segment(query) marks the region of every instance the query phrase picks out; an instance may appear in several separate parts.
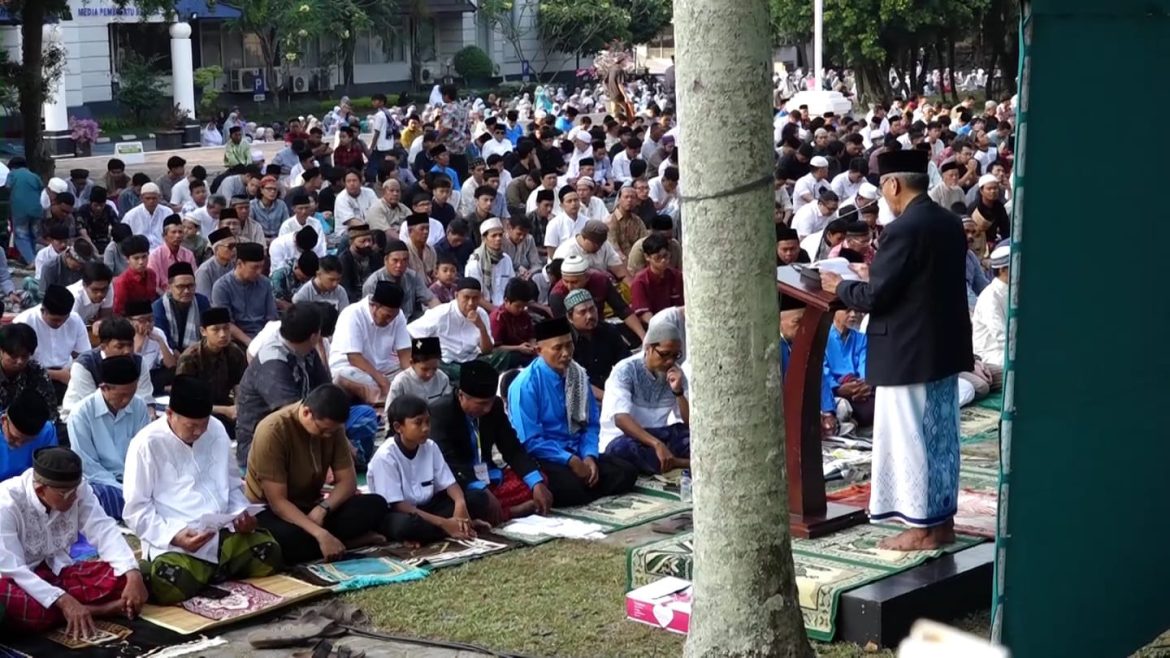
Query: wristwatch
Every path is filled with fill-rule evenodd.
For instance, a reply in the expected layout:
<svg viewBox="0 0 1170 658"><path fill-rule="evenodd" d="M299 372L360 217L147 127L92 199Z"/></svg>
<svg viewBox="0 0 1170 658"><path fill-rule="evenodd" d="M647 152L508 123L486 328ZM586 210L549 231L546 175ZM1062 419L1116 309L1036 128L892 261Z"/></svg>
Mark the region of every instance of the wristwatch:
<svg viewBox="0 0 1170 658"><path fill-rule="evenodd" d="M327 513L331 512L331 507L327 499L317 502L316 506L321 508Z"/></svg>

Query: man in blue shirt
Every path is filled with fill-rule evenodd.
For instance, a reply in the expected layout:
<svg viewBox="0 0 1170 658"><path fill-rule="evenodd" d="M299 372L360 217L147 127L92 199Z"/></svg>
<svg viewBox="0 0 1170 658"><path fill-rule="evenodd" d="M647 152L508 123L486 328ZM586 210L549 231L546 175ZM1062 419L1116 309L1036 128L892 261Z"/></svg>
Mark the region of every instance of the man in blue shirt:
<svg viewBox="0 0 1170 658"><path fill-rule="evenodd" d="M781 367L782 377L786 376L791 356L792 347L798 332L806 307L805 303L796 298L781 294L779 299L780 315L779 327L781 336L780 337ZM827 436L835 433L838 428L833 393L827 377L822 377L820 404L822 419L822 430Z"/></svg>
<svg viewBox="0 0 1170 658"><path fill-rule="evenodd" d="M589 385L588 376L583 367L573 361L572 328L565 317L541 321L535 328L539 357L522 370L509 387L507 396L511 422L522 445L538 462L551 490L555 507L584 505L604 496L628 492L633 488L637 475L636 467L621 459L610 455L599 455L600 410Z"/></svg>
<svg viewBox="0 0 1170 658"><path fill-rule="evenodd" d="M450 178L452 183L453 187L457 189L461 188L461 182L459 176L454 169L449 166L450 160L450 154L445 145L439 144L430 149L429 155L435 164L428 170L431 172L444 174Z"/></svg>
<svg viewBox="0 0 1170 658"><path fill-rule="evenodd" d="M0 481L19 475L32 467L34 453L41 448L58 445L56 429L49 421L50 411L43 397L30 390L24 390L16 396L0 418L0 432L3 436L4 443L0 450Z"/></svg>
<svg viewBox="0 0 1170 658"><path fill-rule="evenodd" d="M37 224L44 211L40 204L40 196L44 186L40 177L28 168L25 158L17 156L8 161L10 171L5 185L11 190L10 203L11 216L14 228L14 242L23 260L30 265L34 262L36 251L35 234L37 230Z"/></svg>
<svg viewBox="0 0 1170 658"><path fill-rule="evenodd" d="M126 456L131 439L151 421L146 404L136 393L140 370L140 361L129 355L107 357L100 362L101 383L98 389L85 397L69 416L68 425L71 446L81 459L84 473L105 514L121 522L124 504L122 482Z"/></svg>
<svg viewBox="0 0 1170 658"><path fill-rule="evenodd" d="M822 395L822 412L836 412L835 398L841 398L847 401L851 407L853 420L862 427L873 423L873 389L865 381L866 372L867 336L856 329L862 314L855 310L837 310L829 331L825 354L822 389L831 391L827 397Z"/></svg>

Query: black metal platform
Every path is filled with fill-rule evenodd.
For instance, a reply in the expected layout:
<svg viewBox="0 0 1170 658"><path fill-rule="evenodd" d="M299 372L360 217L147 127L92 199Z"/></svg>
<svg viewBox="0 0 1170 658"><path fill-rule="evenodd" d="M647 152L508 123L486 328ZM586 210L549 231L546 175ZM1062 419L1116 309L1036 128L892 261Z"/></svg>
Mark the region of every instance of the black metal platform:
<svg viewBox="0 0 1170 658"><path fill-rule="evenodd" d="M841 594L836 625L836 641L847 641L863 645L872 642L879 646L893 648L907 635L913 622L921 617L946 622L990 607L994 574L994 543L989 542L931 560L911 569Z"/></svg>

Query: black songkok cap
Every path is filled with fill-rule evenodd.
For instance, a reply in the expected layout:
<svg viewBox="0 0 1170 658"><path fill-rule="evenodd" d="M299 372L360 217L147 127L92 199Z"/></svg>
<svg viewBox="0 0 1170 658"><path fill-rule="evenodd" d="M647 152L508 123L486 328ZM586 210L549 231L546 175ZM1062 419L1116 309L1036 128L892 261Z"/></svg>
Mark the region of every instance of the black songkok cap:
<svg viewBox="0 0 1170 658"><path fill-rule="evenodd" d="M177 262L168 267L167 274L168 280L185 275L194 276L194 270L191 264L187 262Z"/></svg>
<svg viewBox="0 0 1170 658"><path fill-rule="evenodd" d="M441 357L441 343L439 337L422 337L413 339L411 349L412 360L419 361L424 361L430 359Z"/></svg>
<svg viewBox="0 0 1170 658"><path fill-rule="evenodd" d="M113 385L125 385L137 382L140 375L140 366L133 356L128 355L106 357L101 361L100 368L102 383Z"/></svg>
<svg viewBox="0 0 1170 658"><path fill-rule="evenodd" d="M489 364L483 361L475 360L462 365L460 372L459 389L465 394L473 398L484 399L494 398L497 392L499 376L496 370Z"/></svg>
<svg viewBox="0 0 1170 658"><path fill-rule="evenodd" d="M782 225L776 225L776 241L798 240L799 238L798 234L796 230Z"/></svg>
<svg viewBox="0 0 1170 658"><path fill-rule="evenodd" d="M429 216L425 213L413 213L406 219L406 225L409 227L425 224L429 226Z"/></svg>
<svg viewBox="0 0 1170 658"><path fill-rule="evenodd" d="M781 294L779 303L780 307L780 311L796 310L806 308L806 303L792 296Z"/></svg>
<svg viewBox="0 0 1170 658"><path fill-rule="evenodd" d="M41 432L50 416L50 410L44 398L32 391L26 389L12 399L6 413L9 420L20 433L31 436L36 436Z"/></svg>
<svg viewBox="0 0 1170 658"><path fill-rule="evenodd" d="M186 418L199 419L210 417L212 410L212 397L209 383L202 379L191 375L178 375L174 380L172 386L169 407L171 411Z"/></svg>
<svg viewBox="0 0 1170 658"><path fill-rule="evenodd" d="M913 150L899 150L897 151L887 151L879 154L877 162L879 175L883 176L888 174L901 173L927 174L929 159L929 154L923 151Z"/></svg>
<svg viewBox="0 0 1170 658"><path fill-rule="evenodd" d="M209 244L214 245L223 240L233 237L230 228L221 228L214 231L212 231L208 237Z"/></svg>
<svg viewBox="0 0 1170 658"><path fill-rule="evenodd" d="M482 291L482 285L480 281L472 277L461 277L456 282L456 291L469 290Z"/></svg>
<svg viewBox="0 0 1170 658"><path fill-rule="evenodd" d="M40 449L35 452L33 458L33 470L38 479L46 485L64 488L71 488L76 486L82 481L82 463L80 457L73 451L68 448L55 446Z"/></svg>
<svg viewBox="0 0 1170 658"><path fill-rule="evenodd" d="M542 189L537 192L536 200L539 204L539 202L548 201L550 202L554 200L554 194L552 190Z"/></svg>
<svg viewBox="0 0 1170 658"><path fill-rule="evenodd" d="M73 310L75 299L74 295L64 286L56 284L51 284L47 289L44 295L42 303L42 308L49 313L53 315L67 315Z"/></svg>
<svg viewBox="0 0 1170 658"><path fill-rule="evenodd" d="M258 262L264 260L264 248L261 244L250 242L242 242L237 245L236 251L238 260L242 262Z"/></svg>
<svg viewBox="0 0 1170 658"><path fill-rule="evenodd" d="M125 303L124 310L125 317L129 318L153 314L152 304L149 300L141 299L130 300Z"/></svg>
<svg viewBox="0 0 1170 658"><path fill-rule="evenodd" d="M534 327L535 340L540 341L571 334L571 326L566 317L557 317L538 322Z"/></svg>
<svg viewBox="0 0 1170 658"><path fill-rule="evenodd" d="M170 214L163 222L163 226L164 232L167 227L174 225L182 225L182 220L178 214Z"/></svg>
<svg viewBox="0 0 1170 658"><path fill-rule="evenodd" d="M225 307L210 307L200 315L200 323L201 327L207 327L219 325L229 324L231 320L229 309Z"/></svg>
<svg viewBox="0 0 1170 658"><path fill-rule="evenodd" d="M389 281L379 281L371 298L374 303L390 308L397 309L401 307L404 297L404 291L399 285Z"/></svg>

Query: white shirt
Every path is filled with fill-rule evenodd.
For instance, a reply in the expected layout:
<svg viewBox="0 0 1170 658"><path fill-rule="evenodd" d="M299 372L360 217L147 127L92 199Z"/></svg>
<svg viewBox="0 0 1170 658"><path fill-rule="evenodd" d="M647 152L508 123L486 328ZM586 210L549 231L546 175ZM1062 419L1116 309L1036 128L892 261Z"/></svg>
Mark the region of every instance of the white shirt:
<svg viewBox="0 0 1170 658"><path fill-rule="evenodd" d="M73 312L81 317L84 323L92 323L101 309L113 309L113 289L111 285L104 299L100 304L96 304L91 301L82 281L80 280L66 287L74 296L75 300Z"/></svg>
<svg viewBox="0 0 1170 658"><path fill-rule="evenodd" d="M537 193L544 188L540 186L532 190L526 202L526 213L531 213L535 211L537 206ZM553 213L560 212L559 197L557 194L557 190L553 190Z"/></svg>
<svg viewBox="0 0 1170 658"><path fill-rule="evenodd" d="M201 234L204 238L208 238L213 231L217 230L219 220L210 216L207 210L206 206L195 210L195 211L189 214L197 219L200 225Z"/></svg>
<svg viewBox="0 0 1170 658"><path fill-rule="evenodd" d="M610 213L601 199L596 196L592 196L588 204L582 203L578 216L585 215L587 220L606 221Z"/></svg>
<svg viewBox="0 0 1170 658"><path fill-rule="evenodd" d="M677 218L679 210L678 187L674 193L667 192L662 182L662 176L652 178L649 182L649 196L656 206L665 200L670 199L659 212L663 214L669 215L673 218Z"/></svg>
<svg viewBox="0 0 1170 658"><path fill-rule="evenodd" d="M514 150L513 144L506 138L502 140L497 140L493 138L487 141L483 146L481 154L485 161L493 154L498 154L502 156Z"/></svg>
<svg viewBox="0 0 1170 658"><path fill-rule="evenodd" d="M56 252L50 244L38 250L34 260L34 275L39 281L42 277L42 273L45 266L50 264L59 257L59 252Z"/></svg>
<svg viewBox="0 0 1170 658"><path fill-rule="evenodd" d="M459 200L456 206L456 213L459 217L463 217L474 211L476 202L475 193L477 188L487 183L477 182L473 176L469 176L467 180L463 182L459 195Z"/></svg>
<svg viewBox="0 0 1170 658"><path fill-rule="evenodd" d="M612 158L610 175L613 180L624 184L632 181L632 175L630 171L630 158L624 149Z"/></svg>
<svg viewBox="0 0 1170 658"><path fill-rule="evenodd" d="M440 339L443 361L450 363L463 363L474 360L481 355L480 345L481 331L461 313L456 302L452 301L430 308L419 318L409 324L407 328L412 337L436 337ZM476 310L485 329L491 326L487 312L478 306Z"/></svg>
<svg viewBox="0 0 1170 658"><path fill-rule="evenodd" d="M295 243L295 233L286 233L275 238L269 245L269 254L272 271L282 267L299 258L301 251ZM326 249L325 239L321 236L312 251L320 258L327 254Z"/></svg>
<svg viewBox="0 0 1170 658"><path fill-rule="evenodd" d="M985 363L1002 367L1004 363L1004 355L1006 340L1006 318L1008 285L997 277L990 282L979 295L972 316L973 351Z"/></svg>
<svg viewBox="0 0 1170 658"><path fill-rule="evenodd" d="M26 324L32 327L37 335L38 343L37 348L33 356L43 367L52 369L68 367L74 358L74 353L80 354L91 349L85 324L77 313L71 312L69 317L61 327L54 329L45 322L41 314L41 305L37 305L23 311L14 318L14 322Z"/></svg>
<svg viewBox="0 0 1170 658"><path fill-rule="evenodd" d="M830 187L837 195L839 200L844 204L843 200L851 198L855 196L865 181L865 177L860 177L857 182L852 182L849 177L849 172L845 171L833 178Z"/></svg>
<svg viewBox="0 0 1170 658"><path fill-rule="evenodd" d="M634 375L637 370L645 371L645 367L642 363L645 354L640 352L619 361L614 367L610 377L606 380L600 413L600 426L599 445L602 450L613 440L624 434L616 425L615 419L618 414L629 414L641 428L660 428L669 426L671 416L682 416L676 397L671 406L654 406L648 402L660 402L661 398L645 399L635 389L635 383L640 379ZM683 385L685 391L686 382L685 377Z"/></svg>
<svg viewBox="0 0 1170 658"><path fill-rule="evenodd" d="M437 444L431 438L419 446L413 458L408 458L399 447L396 439L390 438L382 443L368 464L367 478L371 493L380 495L390 504L405 502L417 507L429 503L437 491L442 491L453 485L456 481Z"/></svg>
<svg viewBox="0 0 1170 658"><path fill-rule="evenodd" d="M575 220L562 212L555 214L546 227L545 237L543 246L555 249L559 248L561 244L578 235L583 229L586 223L590 218L587 214L579 211Z"/></svg>
<svg viewBox="0 0 1170 658"><path fill-rule="evenodd" d="M156 326L151 330L151 336L144 341L142 351L138 353L142 359L142 370L148 372L160 365L162 359L161 352L157 338L166 344L167 338L164 332Z"/></svg>
<svg viewBox="0 0 1170 658"><path fill-rule="evenodd" d="M432 217L427 223L427 226L431 227L431 232L427 233L427 244L433 246L438 245L443 236L447 234L447 229L442 227L442 222ZM398 226L398 239L405 242L411 241L411 227L406 225L405 218Z"/></svg>
<svg viewBox="0 0 1170 658"><path fill-rule="evenodd" d="M828 215L820 215L820 204L815 202L807 204L793 215L792 226L797 232L802 241L807 235L823 230L836 215L835 211Z"/></svg>
<svg viewBox="0 0 1170 658"><path fill-rule="evenodd" d="M318 255L325 256L325 238L324 228L316 217L312 216L307 217L304 226L293 216L282 223L278 231L278 236L282 236L290 233L294 234L302 229L306 225L311 226L317 231L319 238L318 245L321 249ZM313 251L317 252L316 247Z"/></svg>
<svg viewBox="0 0 1170 658"><path fill-rule="evenodd" d="M218 565L219 549L218 534L193 553L171 544L173 537L196 522L204 514L240 514L249 507L227 433L221 421L213 417L209 418L207 430L190 446L173 433L165 415L145 426L131 441L127 453L123 482L124 507L123 520L141 541L145 559L152 559L165 552L181 552Z"/></svg>
<svg viewBox="0 0 1170 658"><path fill-rule="evenodd" d="M648 137L643 142L640 154L641 159L645 160L649 160L657 150L659 147L659 143L654 141Z"/></svg>
<svg viewBox="0 0 1170 658"><path fill-rule="evenodd" d="M366 213L379 201L373 190L363 187L357 197L352 197L346 189L336 195L334 213L335 219L334 234L343 234L346 230L346 224L353 220L355 224L365 223Z"/></svg>
<svg viewBox="0 0 1170 658"><path fill-rule="evenodd" d="M395 147L392 134L390 134L387 116L387 110L383 109L379 109L374 112L371 130L376 135L375 150L380 151L391 151Z"/></svg>
<svg viewBox="0 0 1170 658"><path fill-rule="evenodd" d="M398 356L399 350L410 349L411 342L405 317L400 311L386 327L376 327L370 308L370 296L357 302L349 305L340 312L329 354L329 364L331 369L351 367L347 354L356 353L365 357L378 372L389 375L409 365L400 363Z"/></svg>
<svg viewBox="0 0 1170 658"><path fill-rule="evenodd" d="M264 326L251 341L246 351L249 361L258 355L261 347L272 340L280 340L278 334L281 324L280 319L267 322Z"/></svg>
<svg viewBox="0 0 1170 658"><path fill-rule="evenodd" d="M623 262L620 255L607 240L598 251L591 253L585 251L580 245L577 239L573 237L560 244L554 252L553 259L559 258L564 259L574 255L579 255L588 262L588 267L604 273L609 271L610 267L620 266Z"/></svg>
<svg viewBox="0 0 1170 658"><path fill-rule="evenodd" d="M798 212L803 206L816 201L823 190L830 189L830 184L823 180L818 180L814 178L813 174L809 173L798 179L794 185L792 199L794 212ZM807 199L803 198L806 196L810 197Z"/></svg>
<svg viewBox="0 0 1170 658"><path fill-rule="evenodd" d="M496 306L504 304L504 292L508 283L515 275L514 266L510 257L507 253L503 253L500 261L493 266L490 285L491 289L489 303ZM483 276L478 250L472 253L465 268L464 276L478 280L484 286ZM483 292L487 292L486 285Z"/></svg>
<svg viewBox="0 0 1170 658"><path fill-rule="evenodd" d="M83 400L98 389L97 385L89 371L81 363L73 362L70 366L70 379L63 397L61 406L63 418L67 418L74 408L81 404ZM135 395L148 405L154 404L153 387L149 368L145 368L145 359L140 372ZM105 358L104 352L101 357Z"/></svg>
<svg viewBox="0 0 1170 658"><path fill-rule="evenodd" d="M190 190L190 178L185 177L173 185L169 203L174 206L182 206L186 203L192 201Z"/></svg>
<svg viewBox="0 0 1170 658"><path fill-rule="evenodd" d="M87 480L81 482L74 505L64 512L48 511L36 496L32 468L0 483L0 572L44 607L49 609L66 591L50 584L35 574L33 570L43 562L55 575L74 562L70 555L70 548L82 534L97 549L100 559L110 564L116 577L138 568L137 560L115 522L103 511Z"/></svg>
<svg viewBox="0 0 1170 658"><path fill-rule="evenodd" d="M130 227L134 235L145 235L149 241L151 250L163 244L162 230L164 221L173 211L168 207L160 203L155 209L153 213L148 212L143 204L139 204L127 212L121 221Z"/></svg>

